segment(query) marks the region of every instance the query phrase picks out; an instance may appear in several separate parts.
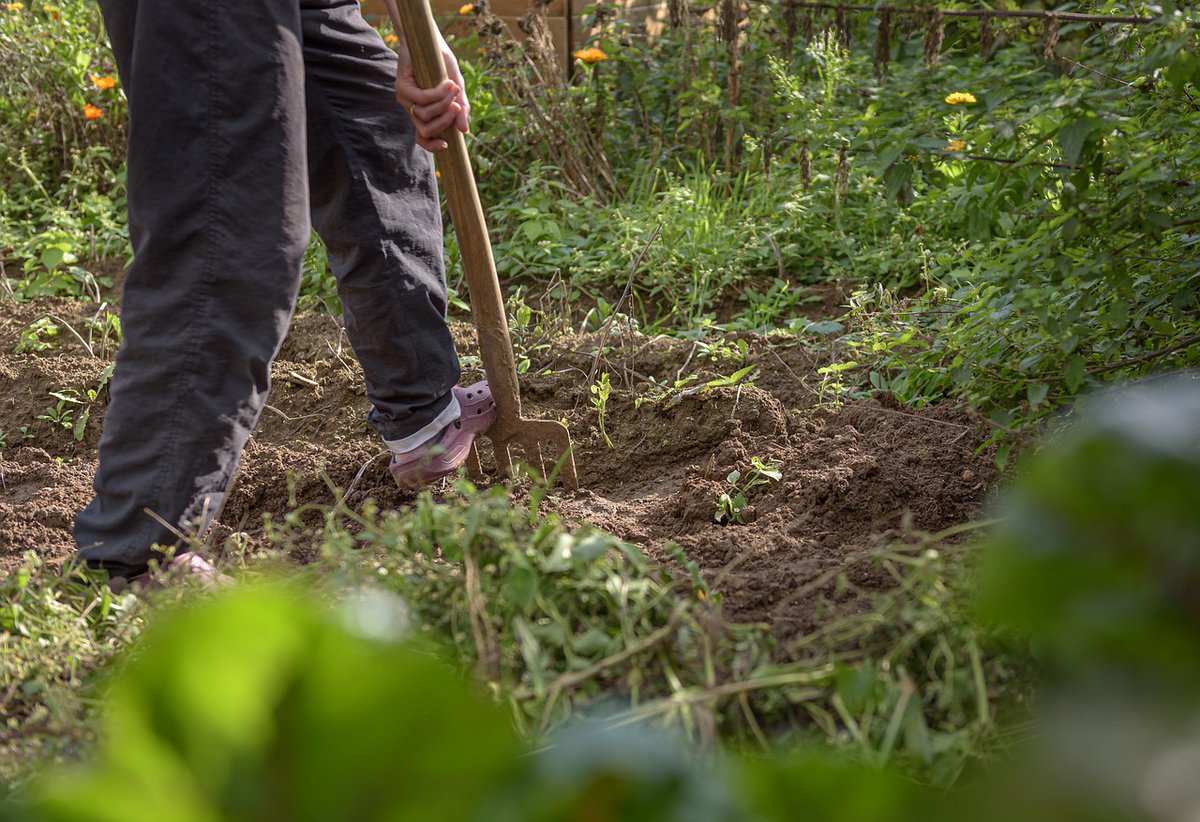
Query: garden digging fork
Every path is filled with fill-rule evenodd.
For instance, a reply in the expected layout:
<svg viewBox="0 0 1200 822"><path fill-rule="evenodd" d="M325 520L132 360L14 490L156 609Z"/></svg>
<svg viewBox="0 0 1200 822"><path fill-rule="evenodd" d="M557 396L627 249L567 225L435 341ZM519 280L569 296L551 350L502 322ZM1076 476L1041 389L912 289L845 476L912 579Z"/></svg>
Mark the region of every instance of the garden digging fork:
<svg viewBox="0 0 1200 822"><path fill-rule="evenodd" d="M563 422L522 418L520 394L514 355L489 236L463 134L451 124L441 136L449 146L435 155L457 237L469 291L472 315L477 331L481 357L497 409L497 417L485 435L493 444L497 466L503 476L512 473L512 446L520 446L528 463L548 476L542 457L542 444L552 447L559 480L570 489L579 487L569 432ZM428 89L447 78L429 0L397 0L399 16L412 60L414 74L418 84ZM480 473L478 454L473 451L468 467L475 473Z"/></svg>

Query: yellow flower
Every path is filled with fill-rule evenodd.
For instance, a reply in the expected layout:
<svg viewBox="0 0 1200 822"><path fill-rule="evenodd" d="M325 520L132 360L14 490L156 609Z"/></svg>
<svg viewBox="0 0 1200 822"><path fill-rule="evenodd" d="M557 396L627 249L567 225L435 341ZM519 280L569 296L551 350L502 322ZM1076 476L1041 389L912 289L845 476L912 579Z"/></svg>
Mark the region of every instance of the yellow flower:
<svg viewBox="0 0 1200 822"><path fill-rule="evenodd" d="M384 37L384 41L389 44L393 44L398 43L399 39L397 35L393 34L389 34Z"/></svg>
<svg viewBox="0 0 1200 822"><path fill-rule="evenodd" d="M463 5L459 9L459 15L465 15L469 14L474 11L474 3L468 3Z"/></svg>
<svg viewBox="0 0 1200 822"><path fill-rule="evenodd" d="M966 146L965 141L956 139L950 139L947 146L946 145L945 150L959 152L964 150Z"/></svg>
<svg viewBox="0 0 1200 822"><path fill-rule="evenodd" d="M608 55L602 50L596 47L589 47L575 52L573 56L576 59L588 63L594 63L608 59Z"/></svg>
<svg viewBox="0 0 1200 822"><path fill-rule="evenodd" d="M15 11L24 9L26 5L22 2L8 2L6 5L6 9Z"/></svg>
<svg viewBox="0 0 1200 822"><path fill-rule="evenodd" d="M110 89L116 86L117 82L116 78L110 75L101 76L94 73L90 75L90 79L97 88L102 89Z"/></svg>
<svg viewBox="0 0 1200 822"><path fill-rule="evenodd" d="M976 96L969 92L953 92L944 99L947 104L954 105L962 103L973 104L977 102Z"/></svg>

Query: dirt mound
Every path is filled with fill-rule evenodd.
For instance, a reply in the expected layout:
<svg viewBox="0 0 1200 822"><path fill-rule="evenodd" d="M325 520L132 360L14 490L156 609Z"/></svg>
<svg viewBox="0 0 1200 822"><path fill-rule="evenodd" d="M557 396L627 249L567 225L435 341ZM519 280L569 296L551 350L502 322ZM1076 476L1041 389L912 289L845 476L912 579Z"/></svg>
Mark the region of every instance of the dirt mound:
<svg viewBox="0 0 1200 822"><path fill-rule="evenodd" d="M723 594L727 616L735 620L771 622L781 640L804 633L830 614L866 607L865 593L891 585L870 563L855 564L842 581L834 578L847 559L908 528L934 530L970 519L994 479L990 451L974 454L985 434L966 413L953 407L906 408L887 395L832 408L819 405L817 368L830 354L805 347L796 337L743 334L695 342L628 332L603 338L593 334L515 341L529 364L522 381L526 414L567 420L575 439L582 491L554 493L547 505L572 520L586 520L644 546L650 555L673 564L686 557ZM235 531L254 544L267 514L278 518L298 505L331 503L348 488L351 505L371 497L384 507L402 506L413 497L393 486L376 436L364 420L368 408L357 363L337 322L326 315L298 316L273 371L274 387L216 534L216 544ZM0 454L0 570L13 566L28 549L59 559L71 552L72 515L88 501L105 391L86 405L91 417L76 440L73 428L38 416L55 402L50 392L87 391L107 363L67 333L48 351L0 355L0 375L11 388L0 404L0 425L8 444ZM21 329L48 312L82 326L97 308L79 302L5 306L0 333L10 352ZM588 375L608 374L614 390L605 408L606 443L589 390ZM473 335L468 326L455 326L465 364L477 368ZM717 522L721 497L745 490L741 512ZM746 480L758 470L765 481L745 491ZM296 559L307 559L305 546L296 547Z"/></svg>

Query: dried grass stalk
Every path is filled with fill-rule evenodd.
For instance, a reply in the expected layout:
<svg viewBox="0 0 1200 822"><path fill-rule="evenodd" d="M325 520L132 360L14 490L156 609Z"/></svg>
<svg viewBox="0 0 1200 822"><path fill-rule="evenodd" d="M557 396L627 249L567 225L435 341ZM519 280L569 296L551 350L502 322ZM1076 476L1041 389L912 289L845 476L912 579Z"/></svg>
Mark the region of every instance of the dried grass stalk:
<svg viewBox="0 0 1200 822"><path fill-rule="evenodd" d="M536 7L526 12L518 21L518 28L528 36L523 45L526 55L535 68L543 83L556 87L565 86L565 78L544 13Z"/></svg>
<svg viewBox="0 0 1200 822"><path fill-rule="evenodd" d="M797 20L795 0L785 0L784 9L785 36L784 49L785 58L790 58L792 51L794 42L797 32Z"/></svg>
<svg viewBox="0 0 1200 822"><path fill-rule="evenodd" d="M924 42L924 59L930 67L936 67L944 41L944 16L941 8L934 8L927 17L926 32Z"/></svg>
<svg viewBox="0 0 1200 822"><path fill-rule="evenodd" d="M1060 26L1058 17L1053 15L1048 15L1045 19L1043 24L1042 45L1041 52L1044 59L1049 60L1056 58L1055 50L1059 39L1059 34Z"/></svg>
<svg viewBox="0 0 1200 822"><path fill-rule="evenodd" d="M839 6L835 13L835 30L839 41L847 51L850 49L851 39L851 35L850 26L845 8Z"/></svg>
<svg viewBox="0 0 1200 822"><path fill-rule="evenodd" d="M738 37L738 15L739 11L737 0L721 0L719 22L717 31L719 39L726 43L733 43Z"/></svg>
<svg viewBox="0 0 1200 822"><path fill-rule="evenodd" d="M571 94L544 14L535 5L517 23L528 39L519 44L512 37L505 23L490 10L486 0L478 0L472 18L485 52L499 70L496 74L500 81L496 92L505 102L526 109L527 115L521 119L520 138L542 162L560 170L564 184L579 195L591 196L604 203L618 188L594 121Z"/></svg>
<svg viewBox="0 0 1200 822"><path fill-rule="evenodd" d="M843 198L848 194L849 186L849 172L847 147L843 145L839 147L838 160L835 185L839 196Z"/></svg>
<svg viewBox="0 0 1200 822"><path fill-rule="evenodd" d="M995 32L991 16L985 16L981 18L980 27L980 45L981 55L985 60L989 59L994 45Z"/></svg>
<svg viewBox="0 0 1200 822"><path fill-rule="evenodd" d="M679 29L683 24L687 10L686 5L686 0L668 0L669 23L672 29Z"/></svg>

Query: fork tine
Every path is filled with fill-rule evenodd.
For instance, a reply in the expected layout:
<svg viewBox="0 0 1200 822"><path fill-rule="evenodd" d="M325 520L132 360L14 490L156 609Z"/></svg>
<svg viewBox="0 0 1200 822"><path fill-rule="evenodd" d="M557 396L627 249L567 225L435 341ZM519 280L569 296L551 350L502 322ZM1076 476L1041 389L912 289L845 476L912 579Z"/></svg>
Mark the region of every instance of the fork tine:
<svg viewBox="0 0 1200 822"><path fill-rule="evenodd" d="M503 479L511 476L513 467L510 449L510 439L493 439L493 445L498 472L499 477Z"/></svg>
<svg viewBox="0 0 1200 822"><path fill-rule="evenodd" d="M522 444L526 454L526 459L529 464L540 476L545 477L546 473L541 451L540 442L536 436L526 435L523 439Z"/></svg>
<svg viewBox="0 0 1200 822"><path fill-rule="evenodd" d="M478 449L478 439L472 445L469 452L466 463L466 468L468 477L478 480L484 476Z"/></svg>

